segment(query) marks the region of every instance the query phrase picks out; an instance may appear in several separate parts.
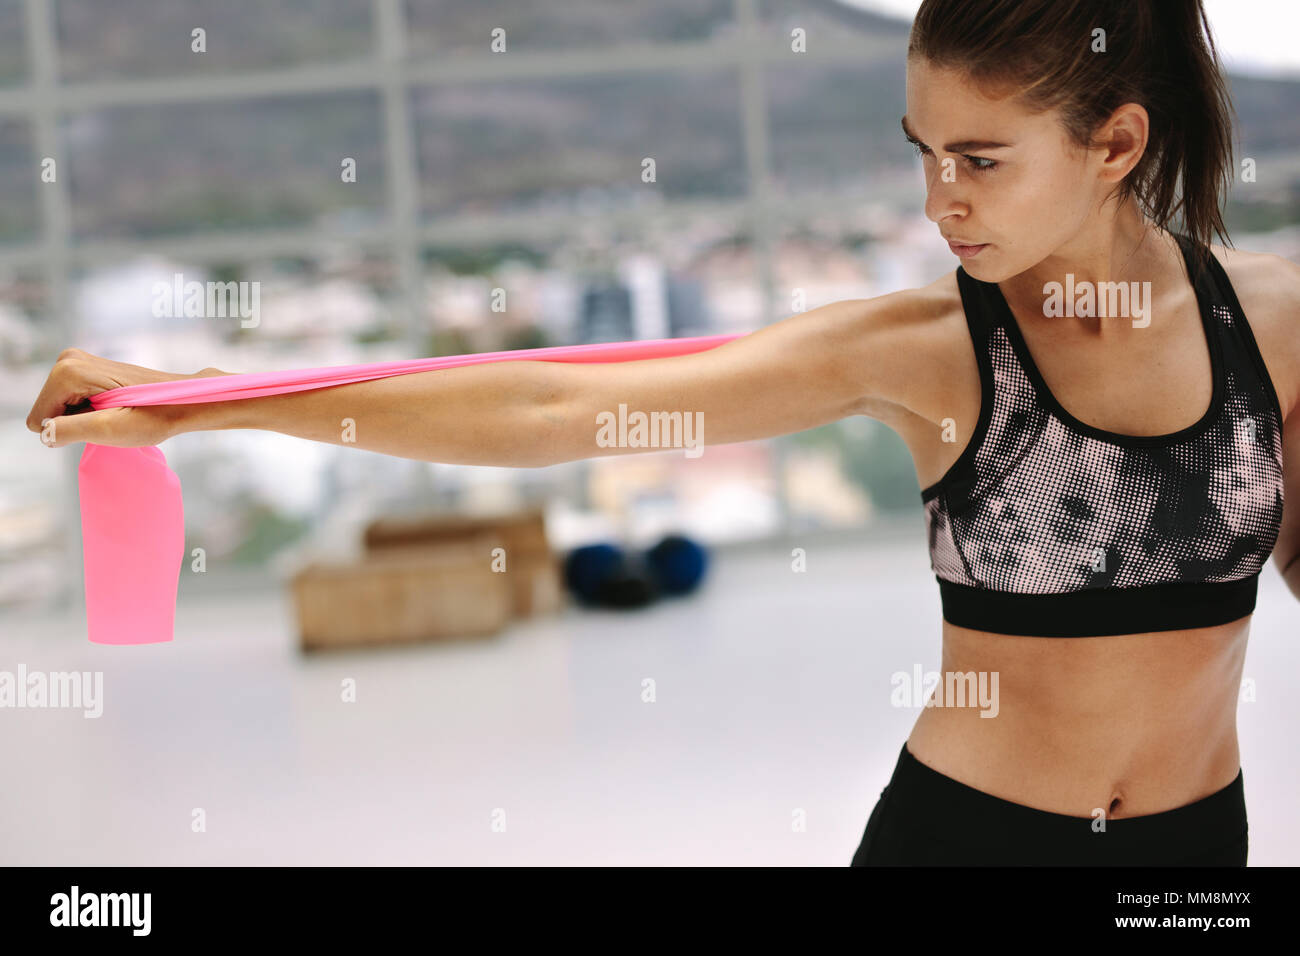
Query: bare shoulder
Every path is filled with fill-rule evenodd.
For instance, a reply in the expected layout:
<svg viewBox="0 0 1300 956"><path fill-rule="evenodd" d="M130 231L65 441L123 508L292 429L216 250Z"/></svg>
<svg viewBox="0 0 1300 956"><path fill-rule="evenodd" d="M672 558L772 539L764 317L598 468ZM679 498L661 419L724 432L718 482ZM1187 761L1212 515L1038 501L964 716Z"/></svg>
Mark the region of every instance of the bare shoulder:
<svg viewBox="0 0 1300 956"><path fill-rule="evenodd" d="M1278 255L1245 251L1212 244L1210 248L1228 276L1257 343L1277 392L1284 416L1289 417L1290 413L1300 402L1300 264Z"/></svg>
<svg viewBox="0 0 1300 956"><path fill-rule="evenodd" d="M897 426L908 418L932 423L944 418L951 406L953 389L979 394L978 368L968 330L955 272L951 270L925 286L906 289L860 301L865 340L872 342L871 354L863 357L875 367L878 388L864 400L860 413Z"/></svg>
<svg viewBox="0 0 1300 956"><path fill-rule="evenodd" d="M1211 250L1227 272L1244 309L1247 297L1271 296L1274 302L1288 302L1294 307L1299 301L1295 297L1300 294L1300 264L1275 254L1254 252L1211 244Z"/></svg>

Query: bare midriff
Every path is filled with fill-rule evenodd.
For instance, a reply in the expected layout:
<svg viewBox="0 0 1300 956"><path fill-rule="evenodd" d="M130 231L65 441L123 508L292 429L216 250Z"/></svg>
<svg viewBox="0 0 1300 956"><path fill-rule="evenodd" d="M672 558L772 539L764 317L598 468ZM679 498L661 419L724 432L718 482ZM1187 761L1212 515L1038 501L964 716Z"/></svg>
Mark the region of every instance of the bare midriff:
<svg viewBox="0 0 1300 956"><path fill-rule="evenodd" d="M1023 637L973 630L943 622L942 673L997 675L996 716L988 706L926 706L907 740L908 750L924 765L978 790L1021 805L1078 817L1093 817L1100 808L1111 819L1149 815L1194 803L1232 783L1240 770L1236 716L1250 616L1226 624L1186 630L1080 638Z"/></svg>

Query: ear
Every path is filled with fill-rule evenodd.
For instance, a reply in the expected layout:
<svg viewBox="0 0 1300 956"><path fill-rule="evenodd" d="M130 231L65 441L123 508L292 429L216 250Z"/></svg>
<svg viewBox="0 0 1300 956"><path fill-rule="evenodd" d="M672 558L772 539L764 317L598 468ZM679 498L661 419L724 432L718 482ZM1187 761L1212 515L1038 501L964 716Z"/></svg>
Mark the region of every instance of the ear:
<svg viewBox="0 0 1300 956"><path fill-rule="evenodd" d="M1142 105L1135 103L1126 103L1117 108L1095 134L1094 141L1097 147L1104 150L1100 172L1103 179L1109 182L1119 182L1135 167L1143 155L1149 140L1150 126L1149 115Z"/></svg>

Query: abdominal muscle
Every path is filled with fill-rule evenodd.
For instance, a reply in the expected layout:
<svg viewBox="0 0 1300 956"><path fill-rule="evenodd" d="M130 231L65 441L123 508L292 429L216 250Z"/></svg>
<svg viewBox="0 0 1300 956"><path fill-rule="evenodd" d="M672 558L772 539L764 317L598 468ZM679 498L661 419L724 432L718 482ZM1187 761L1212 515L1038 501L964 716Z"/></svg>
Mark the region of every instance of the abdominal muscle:
<svg viewBox="0 0 1300 956"><path fill-rule="evenodd" d="M996 716L981 716L988 706L926 706L914 727L906 747L922 764L978 790L1018 804L1069 816L1094 817L1101 808L1109 819L1148 815L1190 804L1231 784L1240 768L1236 726L1237 701L1250 622L1249 616L1227 624L1186 630L1080 638L1025 637L978 631L943 622L942 673L997 673Z"/></svg>

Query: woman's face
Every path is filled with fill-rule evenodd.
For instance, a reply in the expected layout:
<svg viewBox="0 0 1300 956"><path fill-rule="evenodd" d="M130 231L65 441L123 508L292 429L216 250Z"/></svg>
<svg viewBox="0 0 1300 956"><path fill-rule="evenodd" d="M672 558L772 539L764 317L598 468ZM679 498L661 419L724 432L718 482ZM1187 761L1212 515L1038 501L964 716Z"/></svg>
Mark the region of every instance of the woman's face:
<svg viewBox="0 0 1300 956"><path fill-rule="evenodd" d="M1057 252L1078 235L1115 183L1104 167L1106 149L1083 150L1069 139L1054 110L1033 114L1018 105L1014 97L988 99L964 73L935 66L920 56L911 56L907 65L905 133L920 143L927 188L925 212L945 238L969 244L985 244L977 253L959 258L969 275L987 282L998 282L1031 268Z"/></svg>

